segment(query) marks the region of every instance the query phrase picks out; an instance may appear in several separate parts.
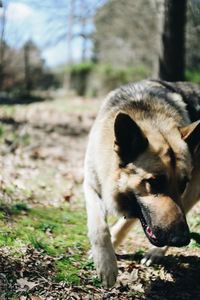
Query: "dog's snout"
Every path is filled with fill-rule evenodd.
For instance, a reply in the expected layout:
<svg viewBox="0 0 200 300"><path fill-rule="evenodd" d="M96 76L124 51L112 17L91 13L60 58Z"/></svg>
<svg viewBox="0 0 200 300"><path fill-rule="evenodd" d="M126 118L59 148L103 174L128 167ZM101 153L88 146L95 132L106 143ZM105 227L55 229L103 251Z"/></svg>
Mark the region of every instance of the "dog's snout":
<svg viewBox="0 0 200 300"><path fill-rule="evenodd" d="M168 243L171 246L180 247L188 245L190 242L190 234L189 229L187 223L183 223L185 224L179 224L178 228L177 228L174 230L169 234Z"/></svg>
<svg viewBox="0 0 200 300"><path fill-rule="evenodd" d="M170 238L169 239L169 243L167 243L171 246L180 247L188 245L190 241L190 235L188 234L184 234L186 235L176 235Z"/></svg>
<svg viewBox="0 0 200 300"><path fill-rule="evenodd" d="M191 238L188 226L186 222L180 222L182 223L175 224L169 228L168 229L160 228L156 228L158 229L154 231L157 238L157 242L156 240L157 245L161 246L165 245L169 246L180 247L188 245L190 242L190 238Z"/></svg>

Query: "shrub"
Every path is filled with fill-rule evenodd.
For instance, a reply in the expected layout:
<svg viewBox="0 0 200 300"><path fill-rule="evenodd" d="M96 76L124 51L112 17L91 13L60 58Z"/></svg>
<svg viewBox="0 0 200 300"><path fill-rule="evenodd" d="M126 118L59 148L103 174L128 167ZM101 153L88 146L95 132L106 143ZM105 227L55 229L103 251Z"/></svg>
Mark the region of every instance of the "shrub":
<svg viewBox="0 0 200 300"><path fill-rule="evenodd" d="M86 94L92 96L104 95L108 92L122 85L127 83L141 80L146 78L151 75L151 70L143 66L132 66L127 68L123 68L114 66L108 64L100 65L96 65L92 63L86 62L81 63L68 66L66 71L70 76L69 81L69 85L70 89L74 90L77 94L82 96Z"/></svg>
<svg viewBox="0 0 200 300"><path fill-rule="evenodd" d="M200 84L200 72L192 70L188 70L185 72L185 76L186 80L194 83Z"/></svg>
<svg viewBox="0 0 200 300"><path fill-rule="evenodd" d="M82 96L86 94L86 92L88 84L88 77L91 72L94 68L94 64L87 62L83 62L81 63L70 65L67 67L66 72L67 73L69 74L69 87L70 89L75 91L78 95Z"/></svg>

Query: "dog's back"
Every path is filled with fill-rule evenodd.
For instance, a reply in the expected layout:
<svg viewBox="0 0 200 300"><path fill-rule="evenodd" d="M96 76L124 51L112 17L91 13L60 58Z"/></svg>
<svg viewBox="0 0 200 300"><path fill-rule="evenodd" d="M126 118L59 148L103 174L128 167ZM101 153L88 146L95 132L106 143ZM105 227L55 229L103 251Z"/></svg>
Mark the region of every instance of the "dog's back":
<svg viewBox="0 0 200 300"><path fill-rule="evenodd" d="M169 90L170 90L181 95L183 100L186 104L186 108L190 118L191 122L194 122L200 119L200 86L197 84L186 82L173 82L175 83L160 81L153 81L155 82L159 82Z"/></svg>
<svg viewBox="0 0 200 300"><path fill-rule="evenodd" d="M187 82L167 82L159 80L145 80L140 82L128 84L129 85L122 86L109 94L102 106L103 112L116 109L122 109L128 105L134 105L134 104L138 107L143 104L147 105L147 103L151 102L150 105L154 102L156 106L158 101L162 101L169 106L170 105L184 115L186 110L187 117L189 117L191 123L200 119L200 86L196 84ZM185 110L183 112L183 106L185 106ZM101 109L100 112L101 115Z"/></svg>

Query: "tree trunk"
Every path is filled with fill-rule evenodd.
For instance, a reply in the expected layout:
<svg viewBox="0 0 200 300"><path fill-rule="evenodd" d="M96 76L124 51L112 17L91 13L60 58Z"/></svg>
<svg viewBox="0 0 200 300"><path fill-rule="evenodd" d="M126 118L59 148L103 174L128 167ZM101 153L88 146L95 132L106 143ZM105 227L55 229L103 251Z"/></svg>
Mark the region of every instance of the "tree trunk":
<svg viewBox="0 0 200 300"><path fill-rule="evenodd" d="M3 85L4 78L5 60L4 62L5 48L6 45L5 40L5 35L6 17L6 10L5 6L4 9L3 6L2 1L0 1L0 8L3 8L2 10L2 14L0 16L0 89Z"/></svg>
<svg viewBox="0 0 200 300"><path fill-rule="evenodd" d="M31 81L30 72L31 74L30 69L30 59L29 61L30 55L30 48L28 44L27 43L24 47L24 58L25 74L25 90L27 95L30 95L31 89Z"/></svg>
<svg viewBox="0 0 200 300"><path fill-rule="evenodd" d="M164 13L163 28L161 36L161 46L159 58L159 78L164 80L171 81L184 81L185 56L185 48L184 44L185 36L186 9L186 0L164 0Z"/></svg>

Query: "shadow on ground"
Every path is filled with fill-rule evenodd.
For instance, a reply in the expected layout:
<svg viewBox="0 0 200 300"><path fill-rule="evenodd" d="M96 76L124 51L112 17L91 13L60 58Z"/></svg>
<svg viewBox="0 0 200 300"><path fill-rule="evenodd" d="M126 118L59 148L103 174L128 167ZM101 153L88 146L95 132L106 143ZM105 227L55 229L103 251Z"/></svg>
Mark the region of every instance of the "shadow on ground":
<svg viewBox="0 0 200 300"><path fill-rule="evenodd" d="M82 126L78 126L78 124L77 123L73 123L67 122L64 124L57 124L53 125L45 124L35 125L37 124L31 124L31 126L32 128L37 130L42 131L48 134L54 132L58 133L60 135L67 136L71 136L75 137L78 136L87 135L89 131L89 128L85 128ZM13 130L15 130L21 126L24 126L29 123L26 121L16 121L14 118L10 117L1 117L0 119L0 123L9 125L13 127Z"/></svg>
<svg viewBox="0 0 200 300"><path fill-rule="evenodd" d="M45 100L47 99L41 97L35 96L30 96L24 95L13 97L7 97L0 95L0 105L7 105L24 104L29 104L35 102L41 102Z"/></svg>
<svg viewBox="0 0 200 300"><path fill-rule="evenodd" d="M196 256L182 256L184 255L176 256L168 255L162 259L161 264L152 266L160 269L161 265L164 272L170 273L172 280L162 279L161 280L162 276L151 278L151 280L147 286L144 294L141 299L155 300L156 299L161 300L165 300L174 299L181 300L200 299L200 258ZM117 260L138 260L142 258L141 254L127 254L123 255L117 255Z"/></svg>
<svg viewBox="0 0 200 300"><path fill-rule="evenodd" d="M164 269L172 275L173 282L159 279L161 278L155 280L150 283L149 287L146 292L146 299L175 299L179 300L188 299L186 300L193 299L200 299L200 258L195 256L168 256L163 259L163 265Z"/></svg>

